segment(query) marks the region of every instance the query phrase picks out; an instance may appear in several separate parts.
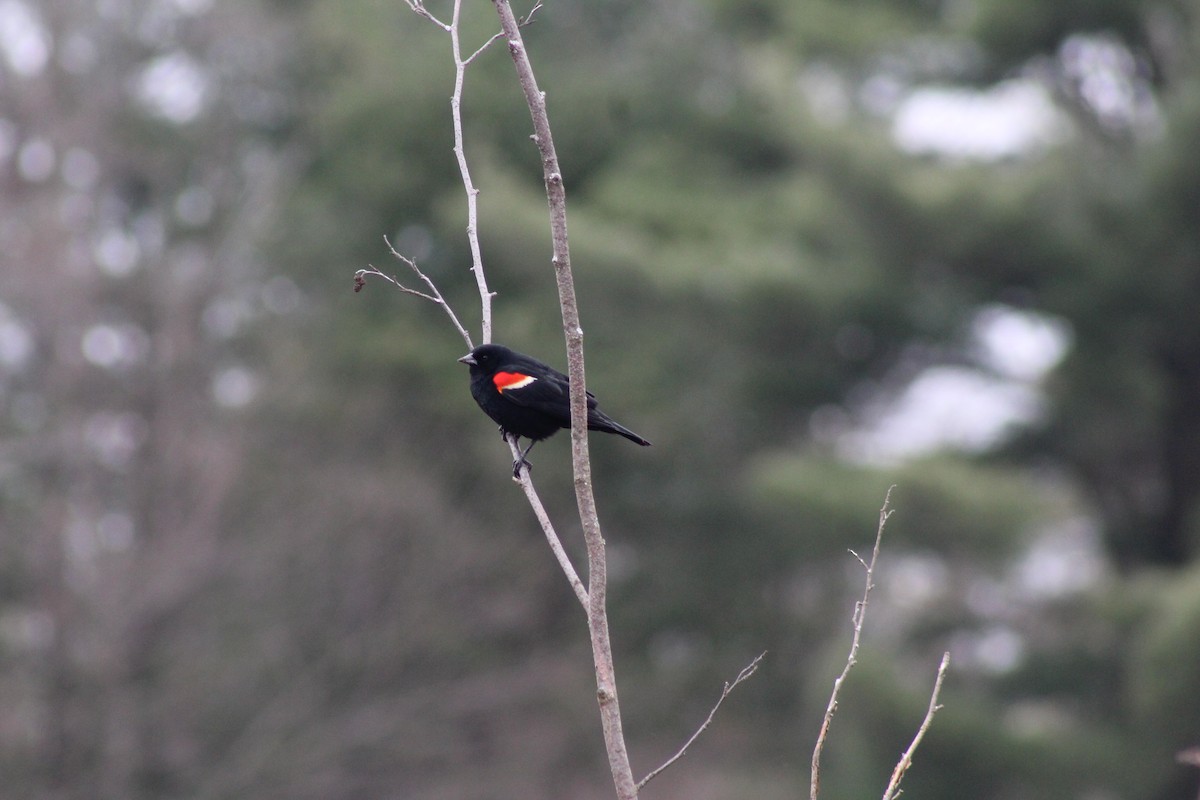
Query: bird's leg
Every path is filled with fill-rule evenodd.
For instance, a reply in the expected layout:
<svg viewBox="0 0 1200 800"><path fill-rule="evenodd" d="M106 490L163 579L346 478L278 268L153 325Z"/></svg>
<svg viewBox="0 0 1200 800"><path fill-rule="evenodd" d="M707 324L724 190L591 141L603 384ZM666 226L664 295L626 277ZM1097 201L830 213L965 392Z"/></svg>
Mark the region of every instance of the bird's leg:
<svg viewBox="0 0 1200 800"><path fill-rule="evenodd" d="M525 457L532 447L533 441L521 454L519 459L513 461L513 476L514 480L519 480L520 469L523 465L531 469L532 465ZM502 439L507 443L510 443L513 447L519 449L519 436L508 431L501 425L498 429Z"/></svg>
<svg viewBox="0 0 1200 800"><path fill-rule="evenodd" d="M499 429L502 439L520 452L519 436L506 430L501 425ZM513 479L518 481L521 465L530 466L532 465L524 458L528 451L527 448L513 463Z"/></svg>
<svg viewBox="0 0 1200 800"><path fill-rule="evenodd" d="M533 465L528 461L526 457L536 442L532 439L530 443L521 453L520 457L513 464L513 476L514 480L519 480L522 465L531 471ZM514 445L518 446L519 437L514 437Z"/></svg>

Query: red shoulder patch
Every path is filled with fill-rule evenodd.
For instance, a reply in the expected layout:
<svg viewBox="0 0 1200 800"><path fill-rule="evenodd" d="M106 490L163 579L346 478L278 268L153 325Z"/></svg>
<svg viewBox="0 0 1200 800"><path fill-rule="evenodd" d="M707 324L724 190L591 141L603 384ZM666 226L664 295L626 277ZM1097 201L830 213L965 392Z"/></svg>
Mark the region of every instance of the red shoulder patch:
<svg viewBox="0 0 1200 800"><path fill-rule="evenodd" d="M534 383L537 379L536 377L516 372L497 372L492 379L498 391L503 392L509 390L522 388Z"/></svg>

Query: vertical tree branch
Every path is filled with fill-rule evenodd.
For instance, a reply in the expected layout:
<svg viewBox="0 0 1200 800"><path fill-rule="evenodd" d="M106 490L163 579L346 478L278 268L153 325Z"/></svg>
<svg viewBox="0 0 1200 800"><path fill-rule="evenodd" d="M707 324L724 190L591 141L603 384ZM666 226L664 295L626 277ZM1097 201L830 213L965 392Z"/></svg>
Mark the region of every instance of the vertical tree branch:
<svg viewBox="0 0 1200 800"><path fill-rule="evenodd" d="M467 198L467 236L472 259L471 270L474 274L481 300L481 330L482 344L492 342L492 310L491 303L494 293L489 290L483 268L477 228L477 198L480 191L474 186L465 153L461 107L467 65L497 37L491 39L465 59L462 54L460 31L460 19L462 0L454 0L450 23L442 22L424 7L422 0L406 0L410 8L440 27L449 34L455 66L455 79L451 102L451 107L454 138L454 151Z"/></svg>
<svg viewBox="0 0 1200 800"><path fill-rule="evenodd" d="M477 206L478 189L474 186L465 154L461 108L466 68L475 53L467 59L463 59L459 30L459 24L462 0L454 0L451 24L449 30L455 64L455 82L451 102L454 137L454 150L467 197L468 237L472 260L471 269L475 276L481 301L481 337L483 345L492 342L492 298L495 294L489 290L483 268L477 228L478 211Z"/></svg>
<svg viewBox="0 0 1200 800"><path fill-rule="evenodd" d="M518 23L507 0L493 0L531 115L534 130L533 139L541 155L550 215L553 251L552 262L555 270L566 343L570 384L572 457L576 495L588 556L588 614L597 684L597 694L608 757L618 798L628 800L638 796L623 735L606 612L606 561L605 548L592 489L586 420L586 394L582 329L579 318L570 263L567 230L565 189L553 142L543 93L539 89L526 52Z"/></svg>

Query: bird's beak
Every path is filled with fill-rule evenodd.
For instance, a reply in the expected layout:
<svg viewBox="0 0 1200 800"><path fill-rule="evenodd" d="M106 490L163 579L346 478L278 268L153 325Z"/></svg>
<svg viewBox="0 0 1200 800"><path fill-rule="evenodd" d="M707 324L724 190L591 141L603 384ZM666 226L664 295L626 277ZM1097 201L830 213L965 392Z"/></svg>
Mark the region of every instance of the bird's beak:
<svg viewBox="0 0 1200 800"><path fill-rule="evenodd" d="M459 362L471 366L478 365L472 354L468 354L456 360Z"/></svg>

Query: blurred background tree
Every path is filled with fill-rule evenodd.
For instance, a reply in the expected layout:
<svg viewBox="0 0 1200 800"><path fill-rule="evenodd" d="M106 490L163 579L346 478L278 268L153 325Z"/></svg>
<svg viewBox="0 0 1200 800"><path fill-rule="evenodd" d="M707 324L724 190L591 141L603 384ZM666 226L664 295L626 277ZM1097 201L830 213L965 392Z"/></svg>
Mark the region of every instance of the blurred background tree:
<svg viewBox="0 0 1200 800"><path fill-rule="evenodd" d="M1200 226L1200 20L1184 2L1012 2L555 0L527 31L566 173L591 385L610 411L656 442L645 453L597 442L593 458L610 547L615 648L636 772L657 765L704 716L724 681L763 648L769 656L686 760L645 789L646 798L793 797L806 786L808 757L832 679L844 657L861 569L845 549L868 547L886 486L899 484L860 668L847 687L826 755L825 798L877 794L920 717L939 652L951 649L955 670L906 791L927 798L1194 798L1197 778L1172 757L1200 740L1200 583ZM396 2L290 3L210 0L10 0L0 4L0 411L0 660L0 758L8 797L608 797L580 612L507 477L508 455L468 396L459 340L437 311L377 285L350 293L354 268L387 265L384 234L420 263L467 318L476 314L448 116L452 71L446 37ZM467 75L465 114L499 340L563 366L539 169L508 55L495 47ZM573 510L565 441L537 448L537 483L559 520ZM497 28L490 8L467 6L465 34L480 43Z"/></svg>

